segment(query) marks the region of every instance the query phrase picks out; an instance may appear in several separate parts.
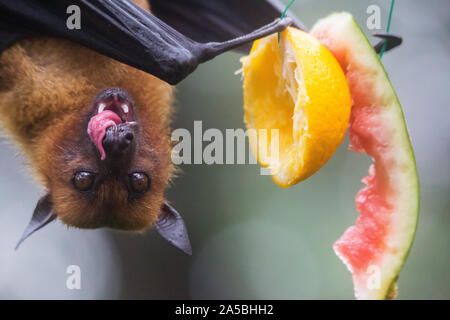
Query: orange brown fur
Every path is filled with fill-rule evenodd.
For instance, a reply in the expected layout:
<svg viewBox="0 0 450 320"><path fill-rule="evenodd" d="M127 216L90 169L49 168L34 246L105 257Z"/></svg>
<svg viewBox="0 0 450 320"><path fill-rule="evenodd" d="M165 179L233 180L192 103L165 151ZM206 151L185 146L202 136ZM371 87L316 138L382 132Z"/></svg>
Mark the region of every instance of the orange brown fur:
<svg viewBox="0 0 450 320"><path fill-rule="evenodd" d="M172 87L166 83L150 75L66 40L40 37L20 41L2 53L0 60L0 119L6 132L14 138L30 161L32 168L51 196L54 209L59 219L68 225L84 228L94 228L104 226L128 230L143 230L154 223L159 213L164 197L164 193L171 174L169 127L171 115ZM106 178L98 190L96 201L83 198L71 185L71 177L75 168L82 166L95 166L95 160L87 151L87 146L80 145L81 137L87 134L83 116L90 107L95 96L99 91L109 87L119 87L128 92L133 99L141 130L138 151L133 162L133 166L145 169L152 178L151 189L141 199L131 202L127 200L127 191L116 182Z"/></svg>

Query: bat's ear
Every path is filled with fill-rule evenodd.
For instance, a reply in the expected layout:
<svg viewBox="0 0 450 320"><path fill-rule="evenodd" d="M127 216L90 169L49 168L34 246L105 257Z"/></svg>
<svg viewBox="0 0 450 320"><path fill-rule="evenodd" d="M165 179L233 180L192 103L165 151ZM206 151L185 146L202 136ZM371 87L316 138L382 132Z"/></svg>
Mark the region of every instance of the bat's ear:
<svg viewBox="0 0 450 320"><path fill-rule="evenodd" d="M20 244L32 234L52 221L56 218L56 214L53 211L53 209L49 193L39 200L33 213L33 215L22 236L15 248L17 250Z"/></svg>
<svg viewBox="0 0 450 320"><path fill-rule="evenodd" d="M155 227L162 237L169 241L173 245L189 255L191 255L192 251L191 246L186 227L182 218L178 212L170 205L166 202L164 202L161 213L156 223L155 222Z"/></svg>

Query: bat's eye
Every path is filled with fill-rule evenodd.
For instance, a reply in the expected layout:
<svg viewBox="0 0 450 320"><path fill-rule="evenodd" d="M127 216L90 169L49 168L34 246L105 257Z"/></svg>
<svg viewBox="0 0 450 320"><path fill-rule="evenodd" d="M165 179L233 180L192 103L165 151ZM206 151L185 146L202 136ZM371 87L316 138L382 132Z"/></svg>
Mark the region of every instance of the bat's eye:
<svg viewBox="0 0 450 320"><path fill-rule="evenodd" d="M130 176L130 185L133 192L140 193L144 193L149 190L150 183L150 179L147 174L139 172L135 172L137 173L132 173Z"/></svg>
<svg viewBox="0 0 450 320"><path fill-rule="evenodd" d="M72 181L76 189L80 191L86 191L90 190L93 186L95 178L95 176L93 173L84 171L80 171L75 173L73 178Z"/></svg>

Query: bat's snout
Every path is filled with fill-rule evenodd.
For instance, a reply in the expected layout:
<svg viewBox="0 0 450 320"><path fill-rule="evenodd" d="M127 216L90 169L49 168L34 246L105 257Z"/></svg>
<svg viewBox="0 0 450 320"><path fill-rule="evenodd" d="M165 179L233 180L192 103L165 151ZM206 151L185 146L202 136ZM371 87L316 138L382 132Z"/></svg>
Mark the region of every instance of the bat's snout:
<svg viewBox="0 0 450 320"><path fill-rule="evenodd" d="M107 128L105 136L102 142L103 147L106 155L115 158L119 157L129 152L133 149L135 144L135 140L137 133L138 126L136 122L129 122L125 123L122 123L118 125L114 125Z"/></svg>
<svg viewBox="0 0 450 320"><path fill-rule="evenodd" d="M122 155L134 145L136 136L138 131L137 128L136 116L134 112L134 103L130 96L123 90L119 88L110 88L102 91L98 94L91 108L91 112L94 114L90 119L87 130L92 142L96 146L100 153L101 160L105 160L107 155L115 157Z"/></svg>

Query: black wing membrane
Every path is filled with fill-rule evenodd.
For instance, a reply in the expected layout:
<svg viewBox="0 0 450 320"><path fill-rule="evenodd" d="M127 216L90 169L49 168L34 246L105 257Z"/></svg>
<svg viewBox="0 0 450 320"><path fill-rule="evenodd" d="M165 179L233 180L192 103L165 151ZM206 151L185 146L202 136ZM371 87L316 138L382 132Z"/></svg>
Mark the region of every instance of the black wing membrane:
<svg viewBox="0 0 450 320"><path fill-rule="evenodd" d="M22 37L30 35L47 35L63 37L83 45L103 54L149 73L171 84L176 84L196 69L198 64L207 61L224 52L231 50L269 34L282 31L293 22L289 18L272 22L261 27L237 38L221 42L200 43L187 37L174 29L155 16L147 12L129 0L0 0L0 50L3 50ZM70 30L66 25L68 15L66 11L70 5L76 5L80 8L81 16L81 29ZM218 4L222 0L211 0L211 2Z"/></svg>
<svg viewBox="0 0 450 320"><path fill-rule="evenodd" d="M246 34L257 28L269 23L280 17L287 5L278 0L169 0L150 0L152 12L172 27L190 38L198 42L223 41ZM381 48L386 41L386 52L398 46L402 43L401 37L387 34L374 34L373 36L384 39L374 46L377 53L381 52ZM292 20L292 25L307 32L306 26L292 12L288 10L285 16ZM248 43L236 49L244 53L248 53L252 45Z"/></svg>
<svg viewBox="0 0 450 320"><path fill-rule="evenodd" d="M151 0L150 3L152 12L172 27L192 39L198 42L202 42L225 41L251 32L257 28L272 22L276 19L280 17L286 6L277 0L169 0ZM291 18L295 27L306 30L306 28L300 20L290 12L287 12L286 16ZM251 45L247 44L238 48L240 52L248 53Z"/></svg>
<svg viewBox="0 0 450 320"><path fill-rule="evenodd" d="M150 0L151 7L156 16L147 12L129 0L0 0L0 53L21 38L32 35L42 35L62 37L78 43L105 55L149 73L171 84L176 84L193 72L199 64L209 60L222 53L236 48L248 53L249 43L259 38L283 30L292 23L297 27L306 30L302 22L289 12L283 20L278 19L286 6L277 0ZM79 6L81 14L81 29L69 29L66 24L68 17L67 8L72 5ZM398 44L398 39L386 36L383 40L388 42L386 51L392 48L391 44Z"/></svg>

